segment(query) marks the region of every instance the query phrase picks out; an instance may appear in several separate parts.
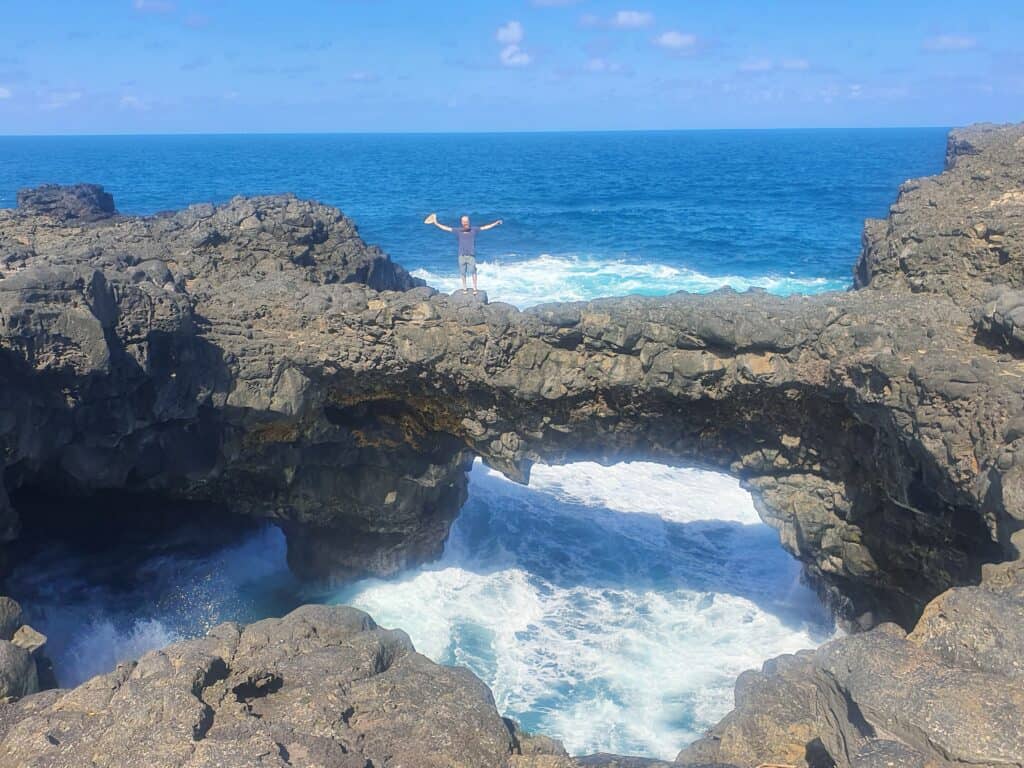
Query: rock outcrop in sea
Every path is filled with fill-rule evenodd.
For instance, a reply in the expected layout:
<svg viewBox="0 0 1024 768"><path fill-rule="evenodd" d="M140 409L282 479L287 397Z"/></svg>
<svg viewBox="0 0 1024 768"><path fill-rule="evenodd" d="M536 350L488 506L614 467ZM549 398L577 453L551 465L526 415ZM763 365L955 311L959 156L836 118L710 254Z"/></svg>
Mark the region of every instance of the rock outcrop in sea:
<svg viewBox="0 0 1024 768"><path fill-rule="evenodd" d="M702 463L737 475L830 606L858 633L805 654L777 659L738 681L736 710L679 760L813 765L1024 765L1020 558L1024 523L1024 126L979 126L951 133L945 173L904 184L887 220L867 222L853 292L783 299L759 292L620 298L519 309L472 296L437 294L360 239L354 225L335 209L287 196L244 199L143 218L121 216L99 187L46 187L21 193L18 208L0 212L0 529L8 547L17 547L19 498L36 488L68 497L108 489L214 502L233 512L272 518L286 531L292 570L314 579L390 573L437 554L466 495L466 471L475 455L515 480L526 480L532 463L632 458ZM405 643L370 627L315 648L293 634L291 616L272 626L289 637L285 657L235 658L246 629L224 627L68 692L41 692L0 710L0 764L55 765L102 752L112 766L141 761L146 751L116 756L91 718L162 735L151 765L235 765L218 748L265 745L268 766L304 752L292 765L460 765L417 728L445 729L468 714L452 708L432 725L396 715L364 719L360 739L388 747L341 752L320 738L346 745L350 694L300 692L323 654L332 666L370 664L359 684L391 674L390 662L365 662L367 654L419 659ZM493 725L472 765L498 765L516 756L518 739L475 688L462 704ZM226 683L245 677L267 699L256 706ZM409 739L436 757L387 761ZM425 677L469 676L431 666L415 661ZM548 748L537 765L568 760ZM306 706L322 707L307 727Z"/></svg>

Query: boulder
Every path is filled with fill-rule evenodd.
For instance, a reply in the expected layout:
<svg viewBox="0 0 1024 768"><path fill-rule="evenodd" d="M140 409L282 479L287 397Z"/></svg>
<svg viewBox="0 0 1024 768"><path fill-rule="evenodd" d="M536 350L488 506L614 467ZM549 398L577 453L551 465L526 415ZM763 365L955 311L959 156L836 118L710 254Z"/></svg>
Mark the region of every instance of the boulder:
<svg viewBox="0 0 1024 768"><path fill-rule="evenodd" d="M39 652L43 649L47 641L47 637L30 626L26 624L21 626L15 633L11 641L15 645L24 649L34 656L37 656Z"/></svg>
<svg viewBox="0 0 1024 768"><path fill-rule="evenodd" d="M22 624L22 610L20 604L8 596L0 596L0 640L11 640L17 630Z"/></svg>
<svg viewBox="0 0 1024 768"><path fill-rule="evenodd" d="M5 640L0 640L0 702L20 698L38 691L39 687L36 663L28 651Z"/></svg>
<svg viewBox="0 0 1024 768"><path fill-rule="evenodd" d="M420 768L556 767L567 760L557 744L534 742L531 755L523 755L511 727L497 712L488 688L465 669L442 667L417 654L404 632L381 629L361 611L339 606L304 606L284 617L242 626L227 623L213 628L205 637L176 643L71 690L27 696L0 717L7 729L0 742L0 764L7 766L91 765L97 768L172 767L322 766L326 768L364 768L369 765L416 766ZM26 651L7 644L27 660Z"/></svg>
<svg viewBox="0 0 1024 768"><path fill-rule="evenodd" d="M38 187L20 190L17 194L17 206L23 213L50 217L60 221L70 221L93 222L112 217L115 213L113 197L100 186L93 184L81 184L70 186L50 184Z"/></svg>

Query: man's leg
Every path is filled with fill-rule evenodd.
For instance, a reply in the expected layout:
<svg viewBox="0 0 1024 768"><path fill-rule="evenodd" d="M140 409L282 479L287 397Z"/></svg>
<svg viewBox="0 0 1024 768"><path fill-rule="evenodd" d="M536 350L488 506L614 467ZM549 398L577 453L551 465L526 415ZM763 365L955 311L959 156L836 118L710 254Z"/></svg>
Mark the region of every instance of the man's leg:
<svg viewBox="0 0 1024 768"><path fill-rule="evenodd" d="M477 283L477 271L474 269L472 273L472 281L474 295L478 292Z"/></svg>
<svg viewBox="0 0 1024 768"><path fill-rule="evenodd" d="M467 277L468 265L463 256L459 255L459 269L461 277L462 289L463 293L467 291Z"/></svg>

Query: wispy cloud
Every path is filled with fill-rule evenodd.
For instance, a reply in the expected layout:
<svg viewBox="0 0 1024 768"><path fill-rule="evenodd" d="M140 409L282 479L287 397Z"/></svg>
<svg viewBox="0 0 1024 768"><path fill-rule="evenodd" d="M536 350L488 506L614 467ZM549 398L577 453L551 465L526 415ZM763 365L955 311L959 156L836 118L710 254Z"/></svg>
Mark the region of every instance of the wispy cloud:
<svg viewBox="0 0 1024 768"><path fill-rule="evenodd" d="M523 26L519 21L512 20L498 28L495 36L497 41L503 45L499 53L499 58L502 64L507 67L521 67L529 65L532 60L530 54L523 50L520 45L523 41L525 34Z"/></svg>
<svg viewBox="0 0 1024 768"><path fill-rule="evenodd" d="M498 28L496 35L496 39L503 44L518 44L523 41L524 33L523 25L518 21L512 20Z"/></svg>
<svg viewBox="0 0 1024 768"><path fill-rule="evenodd" d="M977 41L975 37L959 35L943 34L928 38L923 42L922 47L925 51L936 52L957 52L973 50L977 47Z"/></svg>
<svg viewBox="0 0 1024 768"><path fill-rule="evenodd" d="M380 79L375 73L363 71L354 71L345 76L345 81L356 83L371 83L376 82Z"/></svg>
<svg viewBox="0 0 1024 768"><path fill-rule="evenodd" d="M595 74L625 74L629 71L619 63L607 59L602 57L592 57L584 65L584 71Z"/></svg>
<svg viewBox="0 0 1024 768"><path fill-rule="evenodd" d="M56 91L49 94L48 98L40 107L45 110L58 110L66 107L78 101L83 97L81 91Z"/></svg>
<svg viewBox="0 0 1024 768"><path fill-rule="evenodd" d="M634 10L619 10L609 17L605 18L592 14L585 14L580 17L580 22L583 26L596 27L606 27L620 29L637 29L650 26L654 21L654 15L649 12Z"/></svg>
<svg viewBox="0 0 1024 768"><path fill-rule="evenodd" d="M620 10L611 18L611 25L615 27L627 29L632 28L640 28L649 26L654 22L654 17L652 13L633 10Z"/></svg>
<svg viewBox="0 0 1024 768"><path fill-rule="evenodd" d="M169 0L133 0L133 7L137 12L147 13L164 14L174 12L177 5Z"/></svg>
<svg viewBox="0 0 1024 768"><path fill-rule="evenodd" d="M810 62L802 58L797 58L778 60L764 57L748 59L740 63L737 69L742 74L756 74L780 71L795 72L806 71L810 69Z"/></svg>
<svg viewBox="0 0 1024 768"><path fill-rule="evenodd" d="M658 46L671 51L679 53L689 53L696 49L698 42L698 37L692 33L685 33L673 30L662 33L654 38L654 43Z"/></svg>
<svg viewBox="0 0 1024 768"><path fill-rule="evenodd" d="M121 97L119 104L122 109L129 109L137 111L144 111L149 109L149 105L141 99L132 95L125 95Z"/></svg>
<svg viewBox="0 0 1024 768"><path fill-rule="evenodd" d="M0 86L0 99L8 99L12 97L12 93L10 89L4 86Z"/></svg>

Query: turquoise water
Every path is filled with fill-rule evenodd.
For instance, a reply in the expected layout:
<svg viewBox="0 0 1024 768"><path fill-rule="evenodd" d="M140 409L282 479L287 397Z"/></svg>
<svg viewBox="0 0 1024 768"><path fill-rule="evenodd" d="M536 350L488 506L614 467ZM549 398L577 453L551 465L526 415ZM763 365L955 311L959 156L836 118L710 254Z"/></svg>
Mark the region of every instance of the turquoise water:
<svg viewBox="0 0 1024 768"><path fill-rule="evenodd" d="M348 602L364 608L385 625L403 627L421 651L440 662L467 665L491 686L502 712L564 741L572 753L608 751L669 758L732 708L734 677L770 657L821 643L834 630L773 531L759 522L748 494L731 478L709 472L636 462L607 468L589 464L535 468L529 488L514 485L478 463L471 475L470 496L440 560L387 581L367 580L330 592L309 591L287 573L283 535L271 526L224 532L212 543L208 521L164 539L143 532L128 541L121 526L91 544L77 537L40 544L16 569L6 588L27 605L32 623L47 633L61 683L73 684L176 638L194 636L218 621L279 615L304 601ZM552 299L581 299L610 294L761 286L782 294L848 288L864 217L884 215L903 179L941 171L945 130L888 130L409 136L289 136L0 138L0 206L12 206L16 188L48 181L103 183L123 212L144 214L244 193L294 192L339 206L356 220L364 237L439 288L455 287L451 237L420 223L434 210L446 221L465 211L478 220L502 217L506 225L480 236L481 284L493 297L525 306Z"/></svg>
<svg viewBox="0 0 1024 768"><path fill-rule="evenodd" d="M941 171L946 129L858 130L426 135L300 135L100 137L0 137L0 206L12 206L16 188L51 181L92 181L106 186L123 212L148 214L201 201L225 201L234 195L290 192L336 205L356 220L365 239L382 246L396 260L440 287L454 288L454 251L448 235L421 223L426 213L436 211L444 222L466 212L479 222L501 217L506 225L480 236L482 279L493 297L524 305L557 298L585 298L624 292L662 293L680 289L709 290L728 284L741 289L755 284L783 294L848 287L864 217L884 215L902 180Z"/></svg>

